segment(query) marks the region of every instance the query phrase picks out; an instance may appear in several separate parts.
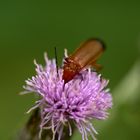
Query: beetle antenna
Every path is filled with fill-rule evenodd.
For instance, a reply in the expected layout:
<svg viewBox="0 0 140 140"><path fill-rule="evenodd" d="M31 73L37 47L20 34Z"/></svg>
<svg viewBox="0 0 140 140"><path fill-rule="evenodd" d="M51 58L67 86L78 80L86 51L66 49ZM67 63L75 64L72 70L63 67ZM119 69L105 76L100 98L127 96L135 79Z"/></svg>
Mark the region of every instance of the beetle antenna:
<svg viewBox="0 0 140 140"><path fill-rule="evenodd" d="M54 47L55 51L55 56L56 64L57 76L58 78L58 60L57 55L57 51L56 47Z"/></svg>
<svg viewBox="0 0 140 140"><path fill-rule="evenodd" d="M64 81L63 86L63 92L65 88L65 84L66 84Z"/></svg>

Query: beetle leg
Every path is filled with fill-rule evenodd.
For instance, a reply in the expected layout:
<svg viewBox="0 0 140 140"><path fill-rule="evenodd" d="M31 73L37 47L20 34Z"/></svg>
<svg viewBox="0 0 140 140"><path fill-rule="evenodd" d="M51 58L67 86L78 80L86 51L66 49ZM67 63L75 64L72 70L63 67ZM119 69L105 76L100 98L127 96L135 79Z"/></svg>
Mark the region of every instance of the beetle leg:
<svg viewBox="0 0 140 140"><path fill-rule="evenodd" d="M98 64L95 62L94 62L89 65L94 66L92 67L96 69L96 71L100 71L103 67L102 65Z"/></svg>

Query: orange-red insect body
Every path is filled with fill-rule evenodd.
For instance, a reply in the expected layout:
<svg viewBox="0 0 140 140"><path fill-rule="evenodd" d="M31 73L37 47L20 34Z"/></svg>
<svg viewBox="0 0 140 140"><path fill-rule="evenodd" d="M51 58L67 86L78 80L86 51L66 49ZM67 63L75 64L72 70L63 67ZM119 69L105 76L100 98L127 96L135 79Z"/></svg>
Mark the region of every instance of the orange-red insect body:
<svg viewBox="0 0 140 140"><path fill-rule="evenodd" d="M72 54L69 57L65 58L65 60L63 70L63 77L62 77L65 83L66 83L73 79L75 75L76 75L84 68L86 68L90 66L91 65L96 69L98 70L100 66L97 64L96 63L97 60L103 52L105 48L103 42L101 40L97 39L93 39L95 38L91 39L90 39L81 44L79 48Z"/></svg>

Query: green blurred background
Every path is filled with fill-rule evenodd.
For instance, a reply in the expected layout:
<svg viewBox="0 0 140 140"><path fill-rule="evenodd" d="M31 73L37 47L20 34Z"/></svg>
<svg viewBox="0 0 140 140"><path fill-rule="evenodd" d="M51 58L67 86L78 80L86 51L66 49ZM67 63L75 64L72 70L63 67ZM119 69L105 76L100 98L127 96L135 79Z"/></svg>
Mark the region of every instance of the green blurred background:
<svg viewBox="0 0 140 140"><path fill-rule="evenodd" d="M27 78L35 74L33 62L34 57L40 63L44 64L43 54L47 51L50 58L54 58L54 46L56 46L60 65L63 55L63 51L66 47L70 53L78 46L80 42L90 37L98 37L104 40L107 45L107 49L103 56L101 57L100 62L105 68L100 72L107 78L111 80L109 86L112 92L114 105L110 113L110 118L106 121L95 121L95 127L100 134L96 137L100 140L136 140L140 139L140 61L139 57L140 51L140 1L114 1L110 0L102 1L89 0L85 1L80 0L74 1L58 0L60 1L14 1L6 0L4 1L0 1L0 140L12 140L19 128L21 128L29 117L30 116L24 113L29 109L34 102L34 95L19 96L18 93L23 90L22 86ZM80 135L76 132L73 136L73 140L81 139Z"/></svg>

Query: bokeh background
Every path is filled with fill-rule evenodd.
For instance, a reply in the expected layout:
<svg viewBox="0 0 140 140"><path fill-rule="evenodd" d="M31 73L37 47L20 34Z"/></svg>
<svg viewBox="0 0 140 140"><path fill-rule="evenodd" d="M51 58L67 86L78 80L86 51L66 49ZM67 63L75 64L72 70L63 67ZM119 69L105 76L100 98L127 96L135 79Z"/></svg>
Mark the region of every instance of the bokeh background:
<svg viewBox="0 0 140 140"><path fill-rule="evenodd" d="M27 78L35 74L33 60L35 59L40 63L44 64L43 54L47 51L50 58L54 58L54 47L56 45L60 66L64 48L67 48L70 54L80 43L90 37L98 37L104 40L107 45L107 50L101 58L100 63L105 67L101 72L103 76L110 80L109 86L111 90L114 104L107 121L94 121L95 128L100 134L96 137L100 140L136 140L140 139L140 56L140 0L126 1L115 1L109 0L103 1L87 0L67 1L63 0L55 1L48 0L44 1L14 1L6 0L0 2L0 140L14 140L14 135L24 124L30 115L24 114L32 105L35 99L33 95L20 96L18 93L23 90L22 86ZM78 140L82 139L77 131L73 136L73 140Z"/></svg>

